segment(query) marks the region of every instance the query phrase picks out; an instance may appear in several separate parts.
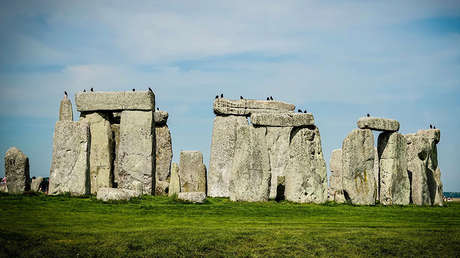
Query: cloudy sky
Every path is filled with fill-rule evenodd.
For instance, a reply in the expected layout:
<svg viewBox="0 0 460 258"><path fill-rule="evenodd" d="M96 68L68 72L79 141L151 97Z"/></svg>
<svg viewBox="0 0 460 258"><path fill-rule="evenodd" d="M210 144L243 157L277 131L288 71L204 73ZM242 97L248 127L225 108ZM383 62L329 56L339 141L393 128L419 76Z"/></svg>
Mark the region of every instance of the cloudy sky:
<svg viewBox="0 0 460 258"><path fill-rule="evenodd" d="M3 156L10 146L17 146L30 157L32 176L48 176L51 160L53 128L58 116L58 105L65 89L71 94L92 87L98 90L110 91L152 88L156 95L157 106L170 114L169 124L173 139L174 160L178 161L180 150L201 150L208 164L213 120L212 105L215 94L222 93L229 98L264 98L269 95L313 112L321 134L324 154L328 162L332 150L340 147L347 134L356 127L356 120L367 113L400 120L402 133L411 133L432 124L441 129L441 141L438 146L440 164L445 191L460 191L460 168L456 163L460 157L460 1L421 1L133 1L0 1L0 150ZM4 164L1 158L0 177L4 175Z"/></svg>

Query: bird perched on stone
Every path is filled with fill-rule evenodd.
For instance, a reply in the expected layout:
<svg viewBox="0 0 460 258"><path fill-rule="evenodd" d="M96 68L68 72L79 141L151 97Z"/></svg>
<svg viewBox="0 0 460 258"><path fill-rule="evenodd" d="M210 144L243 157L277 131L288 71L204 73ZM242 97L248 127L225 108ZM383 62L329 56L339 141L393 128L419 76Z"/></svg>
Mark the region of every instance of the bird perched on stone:
<svg viewBox="0 0 460 258"><path fill-rule="evenodd" d="M240 98L242 101L244 99L241 95Z"/></svg>
<svg viewBox="0 0 460 258"><path fill-rule="evenodd" d="M86 92L86 89L84 89L83 92Z"/></svg>
<svg viewBox="0 0 460 258"><path fill-rule="evenodd" d="M157 108L156 108L158 112L159 110L158 106Z"/></svg>
<svg viewBox="0 0 460 258"><path fill-rule="evenodd" d="M135 89L133 87L132 91L135 92Z"/></svg>
<svg viewBox="0 0 460 258"><path fill-rule="evenodd" d="M225 96L222 94L219 96L222 98Z"/></svg>
<svg viewBox="0 0 460 258"><path fill-rule="evenodd" d="M218 99L220 97L217 95L216 94L215 99Z"/></svg>
<svg viewBox="0 0 460 258"><path fill-rule="evenodd" d="M433 129L436 129L435 125L434 127L433 125Z"/></svg>
<svg viewBox="0 0 460 258"><path fill-rule="evenodd" d="M151 88L149 86L148 90L151 92L153 92Z"/></svg>
<svg viewBox="0 0 460 258"><path fill-rule="evenodd" d="M300 109L297 110L299 111L297 112L302 113L302 110Z"/></svg>
<svg viewBox="0 0 460 258"><path fill-rule="evenodd" d="M274 97L270 96L270 100L273 100L273 98Z"/></svg>
<svg viewBox="0 0 460 258"><path fill-rule="evenodd" d="M307 110L304 110L304 113L307 113Z"/></svg>
<svg viewBox="0 0 460 258"><path fill-rule="evenodd" d="M431 123L430 125L430 129L434 128L433 127Z"/></svg>
<svg viewBox="0 0 460 258"><path fill-rule="evenodd" d="M368 112L367 117L370 117L370 114Z"/></svg>
<svg viewBox="0 0 460 258"><path fill-rule="evenodd" d="M94 91L92 87L90 90L92 93Z"/></svg>
<svg viewBox="0 0 460 258"><path fill-rule="evenodd" d="M68 95L66 91L64 91L65 97L66 99L68 96Z"/></svg>
<svg viewBox="0 0 460 258"><path fill-rule="evenodd" d="M268 96L266 99L267 101L271 99L269 98Z"/></svg>

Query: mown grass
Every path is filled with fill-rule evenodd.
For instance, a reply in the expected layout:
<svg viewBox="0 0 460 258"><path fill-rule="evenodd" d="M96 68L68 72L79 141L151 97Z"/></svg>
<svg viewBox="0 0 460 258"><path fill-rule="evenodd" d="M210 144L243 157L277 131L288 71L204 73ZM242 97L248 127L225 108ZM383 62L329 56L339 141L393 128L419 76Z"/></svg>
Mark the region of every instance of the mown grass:
<svg viewBox="0 0 460 258"><path fill-rule="evenodd" d="M234 203L226 199L210 198L208 202L200 205L177 202L172 198L147 196L127 202L103 203L93 197L73 198L66 196L22 195L9 195L1 194L0 199L0 256L11 257L54 257L97 256L101 257L162 256L334 256L342 257L368 256L419 256L454 257L460 255L460 203L449 203L447 207L354 206L332 204L318 205L283 202L251 203Z"/></svg>

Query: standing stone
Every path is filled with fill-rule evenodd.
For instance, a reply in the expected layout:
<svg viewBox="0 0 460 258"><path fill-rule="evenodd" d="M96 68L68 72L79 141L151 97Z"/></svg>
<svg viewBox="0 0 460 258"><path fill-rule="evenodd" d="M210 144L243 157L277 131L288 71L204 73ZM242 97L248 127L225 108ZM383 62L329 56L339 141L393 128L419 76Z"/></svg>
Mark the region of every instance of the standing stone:
<svg viewBox="0 0 460 258"><path fill-rule="evenodd" d="M208 172L208 195L212 197L230 197L229 188L230 180L233 161L234 160L236 139L237 131L238 127L248 125L248 121L246 117L240 116L215 116L212 135L209 171Z"/></svg>
<svg viewBox="0 0 460 258"><path fill-rule="evenodd" d="M169 187L168 181L170 176L171 163L172 157L172 149L171 136L170 131L167 125L155 125L155 134L156 142L155 146L156 150L155 177L156 182L155 195L166 195Z"/></svg>
<svg viewBox="0 0 460 258"><path fill-rule="evenodd" d="M374 182L376 194L376 201L380 201L380 188L379 190L380 182L380 171L379 169L380 165L378 151L377 147L374 147L374 177L375 181Z"/></svg>
<svg viewBox="0 0 460 258"><path fill-rule="evenodd" d="M288 164L289 158L289 152L290 134L293 127L266 127L267 132L265 137L267 143L268 151L270 162L271 176L270 199L275 199L277 196L277 190L282 182L278 182L278 178L285 175L285 171Z"/></svg>
<svg viewBox="0 0 460 258"><path fill-rule="evenodd" d="M342 171L343 181L342 181L345 199L352 201L350 203L361 205L374 205L377 194L376 195L376 190L374 174L374 160L375 156L374 151L374 137L372 131L368 129L355 129L344 139L342 146Z"/></svg>
<svg viewBox="0 0 460 258"><path fill-rule="evenodd" d="M180 187L179 170L179 166L176 164L178 163L173 162L172 164L171 171L171 175L170 179L168 195L171 196L172 196L179 193L180 191Z"/></svg>
<svg viewBox="0 0 460 258"><path fill-rule="evenodd" d="M112 154L114 160L113 165L113 181L114 187L118 187L119 177L119 168L118 161L119 157L118 156L118 152L120 140L120 124L111 124L111 128L113 137L114 146Z"/></svg>
<svg viewBox="0 0 460 258"><path fill-rule="evenodd" d="M119 184L119 188L134 190L136 182L142 184L144 194L152 194L154 181L154 173L155 151L154 143L155 139L154 130L154 120L152 111L123 111L121 115L120 130L120 141L118 149Z"/></svg>
<svg viewBox="0 0 460 258"><path fill-rule="evenodd" d="M88 113L82 117L82 121L88 122L90 126L91 143L90 152L90 167L91 189L91 194L96 194L99 188L111 188L113 179L113 144L113 135L111 126L107 114L100 112Z"/></svg>
<svg viewBox="0 0 460 258"><path fill-rule="evenodd" d="M71 101L67 97L63 97L65 98L60 102L59 121L73 121L73 113Z"/></svg>
<svg viewBox="0 0 460 258"><path fill-rule="evenodd" d="M334 201L338 203L345 203L345 198L343 193L342 180L342 149L336 149L332 151L330 159L330 167L331 173L329 182L328 195L328 201Z"/></svg>
<svg viewBox="0 0 460 258"><path fill-rule="evenodd" d="M432 205L429 186L428 181L434 181L434 178L428 172L428 159L429 159L432 147L432 143L426 138L419 135L413 134L405 135L407 143L407 151L406 155L408 168L408 173L410 178L411 186L411 195L412 203L419 205Z"/></svg>
<svg viewBox="0 0 460 258"><path fill-rule="evenodd" d="M433 205L438 206L443 206L443 185L441 181L441 172L439 167L438 166L434 172L434 177L435 187Z"/></svg>
<svg viewBox="0 0 460 258"><path fill-rule="evenodd" d="M43 177L36 177L38 178L33 178L31 184L31 191L37 192L41 191L40 186L42 183L44 179Z"/></svg>
<svg viewBox="0 0 460 258"><path fill-rule="evenodd" d="M5 163L5 176L7 179L7 183L8 193L13 194L20 194L26 191L30 190L29 160L27 156L21 151L15 147L12 147L6 152L4 161Z"/></svg>
<svg viewBox="0 0 460 258"><path fill-rule="evenodd" d="M291 133L291 142L289 148L289 162L285 173L286 183L285 195L287 200L294 202L305 203L323 203L327 201L327 176L326 163L323 156L319 131L316 127L314 129L306 128L294 128Z"/></svg>
<svg viewBox="0 0 460 258"><path fill-rule="evenodd" d="M380 203L384 205L408 205L410 201L410 183L407 171L407 165L406 154L407 142L404 136L399 133L393 132L382 132L378 138L378 147L380 175Z"/></svg>
<svg viewBox="0 0 460 258"><path fill-rule="evenodd" d="M180 192L202 192L206 193L206 168L203 162L203 156L201 152L197 151L182 151L180 154L179 175L180 183Z"/></svg>
<svg viewBox="0 0 460 258"><path fill-rule="evenodd" d="M89 160L90 134L88 122L57 121L55 128L53 146L52 164L50 169L49 190L49 194L58 194L69 193L73 195L84 195L90 193Z"/></svg>
<svg viewBox="0 0 460 258"><path fill-rule="evenodd" d="M261 127L255 128L249 125L245 125L238 128L237 133L235 151L231 174L229 190L230 192L230 200L235 201L247 201L252 202L263 201L267 201L269 197L271 176L268 150L265 137L266 132L266 128Z"/></svg>

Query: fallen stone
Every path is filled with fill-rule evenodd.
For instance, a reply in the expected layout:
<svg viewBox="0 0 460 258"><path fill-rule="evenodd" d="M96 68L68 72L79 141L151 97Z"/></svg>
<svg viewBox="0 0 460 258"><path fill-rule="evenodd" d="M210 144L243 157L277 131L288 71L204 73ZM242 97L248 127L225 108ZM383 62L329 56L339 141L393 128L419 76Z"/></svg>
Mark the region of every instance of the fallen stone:
<svg viewBox="0 0 460 258"><path fill-rule="evenodd" d="M112 201L129 200L132 198L141 196L134 190L125 189L113 188L99 188L97 192L97 199L105 202Z"/></svg>
<svg viewBox="0 0 460 258"><path fill-rule="evenodd" d="M11 147L6 153L4 158L5 170L5 176L7 179L7 183L8 193L13 194L21 194L26 191L30 190L29 160L27 156L21 151L15 147Z"/></svg>
<svg viewBox="0 0 460 258"><path fill-rule="evenodd" d="M125 189L134 189L135 181L143 185L143 194L153 194L155 153L154 146L155 137L153 111L123 111L121 116L120 131L120 141L118 149L118 169L119 167L118 187Z"/></svg>
<svg viewBox="0 0 460 258"><path fill-rule="evenodd" d="M290 134L293 127L267 127L266 129L267 131L265 136L269 155L270 162L271 176L270 199L275 199L278 195L279 182L277 180L282 176L284 181L285 172L289 159L289 154Z"/></svg>
<svg viewBox="0 0 460 258"><path fill-rule="evenodd" d="M318 128L311 129L309 128L294 128L291 133L291 140L289 148L289 162L285 172L286 184L285 194L288 201L303 203L323 203L327 201L327 175L326 164L323 155L321 144L320 134Z"/></svg>
<svg viewBox="0 0 460 258"><path fill-rule="evenodd" d="M255 128L249 125L245 125L238 128L235 149L234 160L233 162L229 188L230 194L230 200L235 201L246 201L250 202L267 201L269 197L271 176L268 150L265 138L266 128L261 127Z"/></svg>
<svg viewBox="0 0 460 258"><path fill-rule="evenodd" d="M238 127L248 125L247 118L242 116L215 116L213 127L208 178L208 196L215 197L230 197L229 188L232 165L234 157L237 131Z"/></svg>
<svg viewBox="0 0 460 258"><path fill-rule="evenodd" d="M154 112L154 117L155 125L166 125L168 118L168 112L159 110L158 110Z"/></svg>
<svg viewBox="0 0 460 258"><path fill-rule="evenodd" d="M292 127L309 126L314 125L314 119L312 113L306 113L284 112L274 112L270 113L251 113L251 123L254 125L264 126L281 127Z"/></svg>
<svg viewBox="0 0 460 258"><path fill-rule="evenodd" d="M39 192L41 191L40 186L42 183L44 179L43 177L36 177L38 178L33 178L31 182L31 188L30 190L34 192Z"/></svg>
<svg viewBox="0 0 460 258"><path fill-rule="evenodd" d="M87 122L90 126L90 134L91 138L90 145L90 167L91 189L91 194L96 194L99 188L111 188L113 180L113 168L112 164L113 160L113 153L114 145L112 128L107 114L100 112L95 112L82 115L81 120Z"/></svg>
<svg viewBox="0 0 460 258"><path fill-rule="evenodd" d="M90 137L89 124L85 122L57 121L55 128L53 144L52 166L51 164L49 183L49 194L58 194L69 193L72 195L85 195L90 193L89 160Z"/></svg>
<svg viewBox="0 0 460 258"><path fill-rule="evenodd" d="M168 195L171 196L172 196L179 193L180 191L179 167L174 161L172 164L171 171L171 175L169 184L169 188Z"/></svg>
<svg viewBox="0 0 460 258"><path fill-rule="evenodd" d="M170 131L167 125L160 126L155 123L155 136L156 142L155 147L156 151L155 174L156 187L155 194L158 195L167 195L167 192L169 185L168 181L170 176L171 162L173 154L172 151L172 147L171 136Z"/></svg>
<svg viewBox="0 0 460 258"><path fill-rule="evenodd" d="M203 203L206 198L206 194L203 192L181 192L179 193L178 194L178 199L184 201L194 203Z"/></svg>
<svg viewBox="0 0 460 258"><path fill-rule="evenodd" d="M374 137L371 130L367 129L355 129L344 139L342 146L342 184L346 200L358 205L374 205L377 194L374 175L374 160L375 156L374 149Z"/></svg>
<svg viewBox="0 0 460 258"><path fill-rule="evenodd" d="M77 110L81 112L90 111L105 111L134 110L153 111L155 106L155 96L153 92L147 91L137 91L133 92L129 91L130 92L81 92L76 94L75 98Z"/></svg>
<svg viewBox="0 0 460 258"><path fill-rule="evenodd" d="M72 107L71 100L66 97L60 102L59 121L73 121L73 112Z"/></svg>
<svg viewBox="0 0 460 258"><path fill-rule="evenodd" d="M283 102L277 101L251 100L246 99L240 100L232 100L221 98L219 98L214 100L214 113L217 115L233 115L248 116L255 112L259 112L294 111L295 105Z"/></svg>
<svg viewBox="0 0 460 258"><path fill-rule="evenodd" d="M382 132L378 138L378 147L380 175L380 203L384 205L408 205L410 201L410 182L407 171L407 165L406 154L407 142L404 136L399 133L393 132Z"/></svg>
<svg viewBox="0 0 460 258"><path fill-rule="evenodd" d="M343 193L342 180L342 171L341 173L342 165L342 149L336 149L332 151L330 159L330 170L331 174L329 178L328 201L333 201L339 203L343 203L346 201Z"/></svg>
<svg viewBox="0 0 460 258"><path fill-rule="evenodd" d="M179 174L180 188L181 192L206 192L206 168L203 162L203 156L201 152L197 151L181 151L180 156L179 170Z"/></svg>
<svg viewBox="0 0 460 258"><path fill-rule="evenodd" d="M382 118L370 117L363 117L358 120L357 124L359 129L368 129L380 131L387 131L394 132L399 130L400 125L398 121L391 119Z"/></svg>

